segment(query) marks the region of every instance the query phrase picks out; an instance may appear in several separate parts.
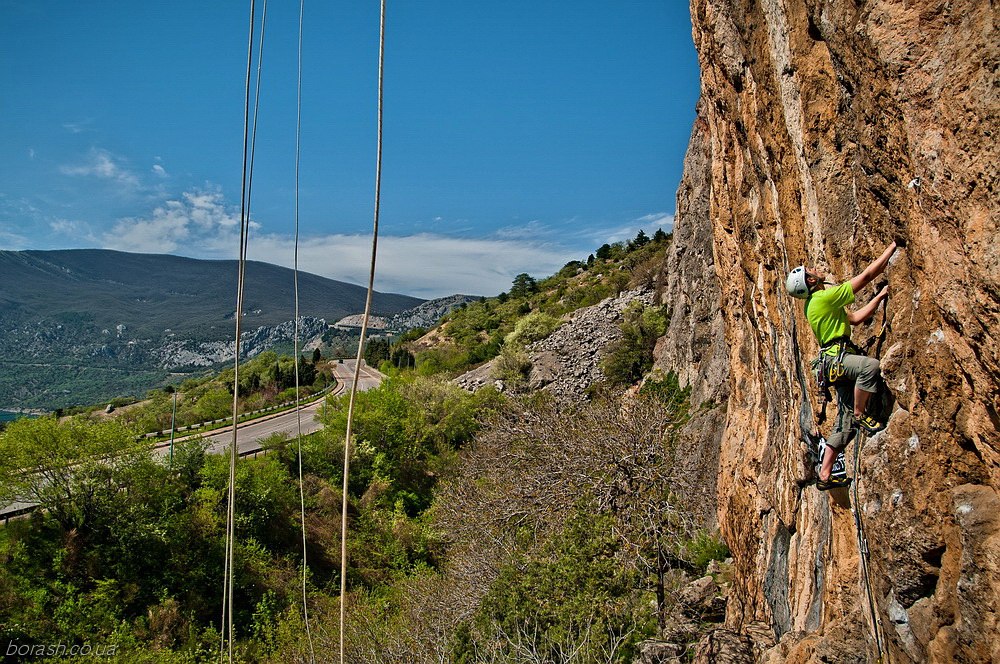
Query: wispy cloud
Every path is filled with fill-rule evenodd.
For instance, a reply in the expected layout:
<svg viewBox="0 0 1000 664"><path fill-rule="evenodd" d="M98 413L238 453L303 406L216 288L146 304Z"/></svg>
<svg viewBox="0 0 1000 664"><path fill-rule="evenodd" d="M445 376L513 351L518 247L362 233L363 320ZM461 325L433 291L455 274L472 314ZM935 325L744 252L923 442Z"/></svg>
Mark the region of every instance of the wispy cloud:
<svg viewBox="0 0 1000 664"><path fill-rule="evenodd" d="M136 252L157 253L171 253L183 248L188 255L197 255L201 253L226 253L225 247L238 247L239 217L238 212L226 205L222 194L218 191L184 192L180 198L167 201L154 209L147 217L122 218L103 238L103 245L107 248Z"/></svg>
<svg viewBox="0 0 1000 664"><path fill-rule="evenodd" d="M98 238L94 234L93 230L89 224L81 221L65 219L54 219L49 222L49 228L54 235L65 242L76 243L83 242L90 244L97 242Z"/></svg>
<svg viewBox="0 0 1000 664"><path fill-rule="evenodd" d="M64 122L62 125L65 130L72 134L80 134L90 132L94 132L94 118L88 118L78 121L72 121Z"/></svg>
<svg viewBox="0 0 1000 664"><path fill-rule="evenodd" d="M672 228L672 215L655 212L620 225L606 228L591 247L591 238L572 233L573 223L546 224L537 220L506 227L490 237L478 238L435 232L422 232L379 236L376 287L380 291L398 292L429 298L458 293L492 295L508 290L515 275L525 272L541 278L555 273L570 260L580 259L604 242L632 239L641 227L650 235L658 228ZM187 192L158 206L149 215L121 219L101 240L106 248L145 253L176 253L202 259L233 259L239 254L239 208L227 204L220 190ZM329 234L301 238L298 254L299 269L332 279L363 285L367 284L371 245L369 234ZM294 265L294 240L289 236L263 232L260 224L251 224L248 258L289 267Z"/></svg>
<svg viewBox="0 0 1000 664"><path fill-rule="evenodd" d="M592 237L598 244L632 240L637 234L640 229L650 236L658 229L662 229L666 232L671 232L674 224L674 215L666 212L655 212L638 217L624 224L603 227L594 231Z"/></svg>
<svg viewBox="0 0 1000 664"><path fill-rule="evenodd" d="M130 187L137 187L139 183L139 178L122 164L123 160L104 149L93 148L82 163L62 166L59 171L65 175L76 177L92 177L115 182Z"/></svg>
<svg viewBox="0 0 1000 664"><path fill-rule="evenodd" d="M10 229L5 228L3 223L0 221L0 250L7 250L16 251L30 246L29 239L15 232Z"/></svg>
<svg viewBox="0 0 1000 664"><path fill-rule="evenodd" d="M19 250L32 247L30 236L33 229L33 223L26 223L26 219L33 219L38 216L38 210L25 200L18 198L11 198L4 193L0 191L0 250Z"/></svg>
<svg viewBox="0 0 1000 664"><path fill-rule="evenodd" d="M456 238L437 234L421 233L407 236L384 236L379 238L376 271L376 288L381 291L400 292L428 298L460 293L479 295L494 295L509 289L514 275L525 272L539 276L551 275L577 254L574 250L525 240ZM329 235L301 240L299 251L299 266L302 270L330 278L358 284L367 284L370 261L371 237L366 235ZM250 239L249 258L292 267L294 244L289 237L266 235Z"/></svg>
<svg viewBox="0 0 1000 664"><path fill-rule="evenodd" d="M154 174L160 177L166 177L167 173L163 166L159 164L154 164L151 169Z"/></svg>

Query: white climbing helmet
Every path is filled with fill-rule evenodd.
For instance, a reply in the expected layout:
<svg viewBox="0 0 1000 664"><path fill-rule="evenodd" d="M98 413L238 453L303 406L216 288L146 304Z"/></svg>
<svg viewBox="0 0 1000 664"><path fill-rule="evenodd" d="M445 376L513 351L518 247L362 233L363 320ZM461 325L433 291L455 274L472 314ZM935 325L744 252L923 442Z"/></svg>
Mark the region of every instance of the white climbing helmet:
<svg viewBox="0 0 1000 664"><path fill-rule="evenodd" d="M805 266L802 265L792 270L788 275L786 281L786 289L790 296L800 299L806 299L809 295L810 291L806 279L807 275Z"/></svg>

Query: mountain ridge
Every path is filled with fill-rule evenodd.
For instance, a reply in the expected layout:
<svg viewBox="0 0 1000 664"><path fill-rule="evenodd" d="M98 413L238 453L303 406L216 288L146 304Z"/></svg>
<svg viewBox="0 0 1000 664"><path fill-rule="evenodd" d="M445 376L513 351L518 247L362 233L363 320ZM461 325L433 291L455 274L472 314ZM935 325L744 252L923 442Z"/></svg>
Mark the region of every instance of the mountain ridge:
<svg viewBox="0 0 1000 664"><path fill-rule="evenodd" d="M140 394L166 380L170 372L189 372L218 363L232 355L237 264L235 260L203 260L160 254L140 254L94 249L0 252L0 358L7 370L0 374L0 405L15 408L52 408L99 401L124 394ZM253 354L290 335L294 296L293 270L252 260L246 265L243 335L244 353ZM364 309L366 288L299 272L300 336L312 338L322 334L327 322ZM378 292L373 297L374 313L391 316L425 303L421 298Z"/></svg>

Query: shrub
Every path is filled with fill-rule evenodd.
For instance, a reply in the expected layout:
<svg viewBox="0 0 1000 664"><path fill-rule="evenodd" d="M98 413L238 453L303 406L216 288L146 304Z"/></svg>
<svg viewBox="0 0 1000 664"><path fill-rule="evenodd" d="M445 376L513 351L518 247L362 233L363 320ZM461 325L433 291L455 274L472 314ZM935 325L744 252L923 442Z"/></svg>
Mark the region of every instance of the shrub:
<svg viewBox="0 0 1000 664"><path fill-rule="evenodd" d="M505 345L515 344L524 346L549 336L560 324L559 318L537 311L529 314L518 320L514 327L514 331L507 335L505 339Z"/></svg>

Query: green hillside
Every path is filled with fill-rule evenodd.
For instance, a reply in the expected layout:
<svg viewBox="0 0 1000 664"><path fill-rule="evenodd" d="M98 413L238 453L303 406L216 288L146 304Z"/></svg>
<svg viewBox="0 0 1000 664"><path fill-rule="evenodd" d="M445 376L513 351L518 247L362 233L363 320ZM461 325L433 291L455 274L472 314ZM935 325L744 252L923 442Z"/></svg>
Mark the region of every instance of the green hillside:
<svg viewBox="0 0 1000 664"><path fill-rule="evenodd" d="M223 346L233 338L237 261L206 261L167 255L148 255L99 250L66 250L62 251L0 251L0 361L6 369L0 373L0 407L49 409L99 402L120 396L141 394L167 380L170 373L200 371L232 353ZM247 264L243 329L246 334L290 321L294 316L293 270L259 262ZM365 288L304 273L299 274L300 315L332 322L364 309ZM404 295L377 293L372 301L375 314L391 315L416 306L424 301ZM244 352L257 352L265 347L245 348Z"/></svg>
<svg viewBox="0 0 1000 664"><path fill-rule="evenodd" d="M228 260L207 261L167 255L135 254L104 250L65 250L57 251L0 251L0 319L7 323L48 319L60 322L85 321L100 329L113 330L122 323L137 337L156 337L168 330L181 336L197 335L200 341L230 338L235 304L237 261ZM249 326L275 325L293 318L293 270L252 260L247 264L244 309ZM364 310L365 288L305 273L299 273L300 315L322 317L332 322L344 316ZM421 304L422 300L404 295L377 293L372 303L376 314L393 314Z"/></svg>

